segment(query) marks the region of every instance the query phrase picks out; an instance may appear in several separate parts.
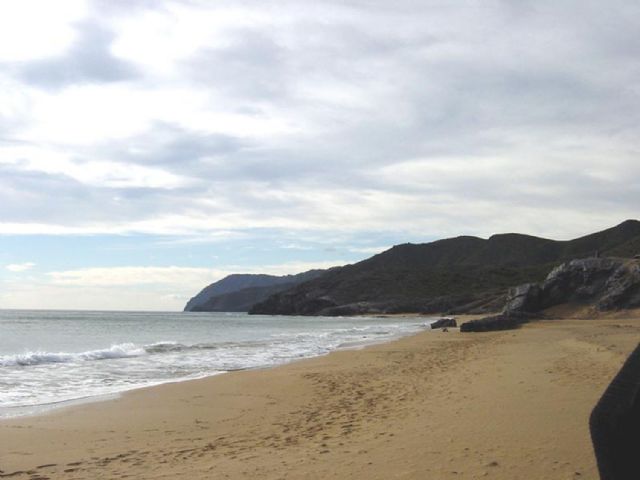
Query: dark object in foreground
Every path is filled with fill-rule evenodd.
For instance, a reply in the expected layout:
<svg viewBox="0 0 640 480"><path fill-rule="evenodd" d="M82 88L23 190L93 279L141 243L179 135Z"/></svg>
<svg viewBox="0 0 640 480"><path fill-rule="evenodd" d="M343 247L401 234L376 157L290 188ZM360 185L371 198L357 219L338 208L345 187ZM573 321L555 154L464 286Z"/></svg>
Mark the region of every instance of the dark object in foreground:
<svg viewBox="0 0 640 480"><path fill-rule="evenodd" d="M640 478L640 344L632 353L604 393L592 412L590 418L590 430L601 480L636 480Z"/></svg>
<svg viewBox="0 0 640 480"><path fill-rule="evenodd" d="M452 327L457 327L457 323L455 318L448 317L444 317L437 320L430 325L431 329L445 328Z"/></svg>
<svg viewBox="0 0 640 480"><path fill-rule="evenodd" d="M460 328L460 332L481 332L505 330L518 328L522 324L527 322L528 318L525 316L502 314L496 316L481 318L483 319L472 320L462 324Z"/></svg>

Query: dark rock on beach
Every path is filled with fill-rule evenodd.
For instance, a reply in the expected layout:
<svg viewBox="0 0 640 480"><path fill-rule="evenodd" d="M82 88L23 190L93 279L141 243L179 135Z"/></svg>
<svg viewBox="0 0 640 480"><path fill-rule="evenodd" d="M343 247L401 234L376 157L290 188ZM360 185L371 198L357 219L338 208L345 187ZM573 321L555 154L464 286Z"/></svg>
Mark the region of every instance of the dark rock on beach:
<svg viewBox="0 0 640 480"><path fill-rule="evenodd" d="M499 314L499 315L487 317L481 319L473 320L463 323L460 328L460 332L481 332L505 330L514 329L525 323L530 319L526 316L516 315Z"/></svg>
<svg viewBox="0 0 640 480"><path fill-rule="evenodd" d="M430 325L431 329L446 328L457 327L457 322L455 318L454 318L444 317L446 318L441 318L434 322Z"/></svg>

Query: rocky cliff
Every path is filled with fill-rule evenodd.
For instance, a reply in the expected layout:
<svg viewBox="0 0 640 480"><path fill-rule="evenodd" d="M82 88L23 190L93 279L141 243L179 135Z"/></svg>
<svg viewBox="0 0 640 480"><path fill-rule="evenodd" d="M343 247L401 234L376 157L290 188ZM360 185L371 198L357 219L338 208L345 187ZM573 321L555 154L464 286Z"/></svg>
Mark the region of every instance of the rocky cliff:
<svg viewBox="0 0 640 480"><path fill-rule="evenodd" d="M559 265L550 272L543 282L524 284L510 289L502 314L468 322L460 326L463 332L513 329L534 318L540 318L544 310L558 305L567 304L590 306L599 311L640 308L640 260L624 258L587 258L573 260Z"/></svg>
<svg viewBox="0 0 640 480"><path fill-rule="evenodd" d="M499 234L486 239L466 236L417 245L411 244L399 245L364 261L330 270L317 278L271 296L253 307L250 313L313 315L343 315L367 313L422 312L478 313L499 311L504 304L507 290L514 285L543 281L550 270L560 263L576 258L600 255L623 257L631 257L640 251L640 221L628 220L615 227L570 241L558 241L518 234Z"/></svg>
<svg viewBox="0 0 640 480"><path fill-rule="evenodd" d="M536 313L556 305L570 303L591 305L601 311L636 308L640 308L640 260L616 258L587 258L573 260L562 264L552 270L543 282L538 284L525 284L510 290L504 310L504 314L523 313Z"/></svg>

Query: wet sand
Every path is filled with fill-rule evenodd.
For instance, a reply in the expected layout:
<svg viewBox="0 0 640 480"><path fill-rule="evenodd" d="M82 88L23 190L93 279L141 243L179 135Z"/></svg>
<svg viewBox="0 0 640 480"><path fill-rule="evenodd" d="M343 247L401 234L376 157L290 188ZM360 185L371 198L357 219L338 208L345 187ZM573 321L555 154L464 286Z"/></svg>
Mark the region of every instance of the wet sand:
<svg viewBox="0 0 640 480"><path fill-rule="evenodd" d="M245 478L296 479L598 479L588 431L588 415L605 387L640 340L640 315L620 313L617 317L592 320L550 320L529 324L518 330L492 333L427 332L382 345L340 352L271 369L237 372L204 379L132 391L117 399L74 406L46 414L0 422L0 478L31 479L177 479Z"/></svg>

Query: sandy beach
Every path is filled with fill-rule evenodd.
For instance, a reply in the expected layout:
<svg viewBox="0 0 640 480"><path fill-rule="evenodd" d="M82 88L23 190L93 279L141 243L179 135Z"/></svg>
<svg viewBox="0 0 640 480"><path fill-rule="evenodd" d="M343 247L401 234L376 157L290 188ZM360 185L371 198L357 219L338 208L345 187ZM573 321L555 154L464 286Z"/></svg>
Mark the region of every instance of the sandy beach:
<svg viewBox="0 0 640 480"><path fill-rule="evenodd" d="M428 332L360 350L348 350L271 369L236 372L203 379L132 391L116 399L74 406L41 415L0 421L0 477L20 479L214 478L319 479L593 479L598 478L588 430L588 415L605 387L640 339L640 315L628 313L594 320L574 319L540 321L512 331L477 334Z"/></svg>

